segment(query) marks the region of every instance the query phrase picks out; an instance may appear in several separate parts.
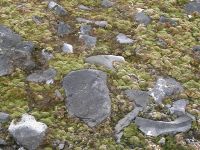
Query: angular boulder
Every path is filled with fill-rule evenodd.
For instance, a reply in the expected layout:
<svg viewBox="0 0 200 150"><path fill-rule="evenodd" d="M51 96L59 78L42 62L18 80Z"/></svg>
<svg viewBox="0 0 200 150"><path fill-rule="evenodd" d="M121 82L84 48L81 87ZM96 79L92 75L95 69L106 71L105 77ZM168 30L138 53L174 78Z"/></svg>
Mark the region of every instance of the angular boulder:
<svg viewBox="0 0 200 150"><path fill-rule="evenodd" d="M45 136L46 131L47 129L47 125L43 123L39 122L37 122L33 116L27 114L23 114L21 119L22 120L16 123L15 122L14 120L12 121L8 129L9 133L11 134L18 144L30 150L36 150L38 147L42 142Z"/></svg>
<svg viewBox="0 0 200 150"><path fill-rule="evenodd" d="M88 126L93 127L100 123L110 115L111 109L111 101L109 96L109 92L108 88L106 84L107 80L107 75L103 72L98 70L88 69L84 69L77 71L73 71L64 77L63 82L63 87L65 91L66 97L66 106L70 115L73 116L77 117L84 121Z"/></svg>

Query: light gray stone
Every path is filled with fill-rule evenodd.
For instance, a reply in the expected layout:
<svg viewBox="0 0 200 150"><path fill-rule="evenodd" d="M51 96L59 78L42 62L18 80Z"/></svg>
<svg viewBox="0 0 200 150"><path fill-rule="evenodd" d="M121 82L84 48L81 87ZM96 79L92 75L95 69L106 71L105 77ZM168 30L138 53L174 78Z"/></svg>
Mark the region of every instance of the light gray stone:
<svg viewBox="0 0 200 150"><path fill-rule="evenodd" d="M119 43L122 44L129 44L133 43L133 40L127 37L125 34L119 33L116 38Z"/></svg>
<svg viewBox="0 0 200 150"><path fill-rule="evenodd" d="M178 100L174 102L172 107L170 108L170 112L173 114L175 114L179 116L185 114L185 109L187 104L189 104L189 101L184 99L179 99L181 100Z"/></svg>
<svg viewBox="0 0 200 150"><path fill-rule="evenodd" d="M102 0L101 5L102 7L107 8L111 7L115 4L109 0Z"/></svg>
<svg viewBox="0 0 200 150"><path fill-rule="evenodd" d="M68 15L67 14L67 11L60 5L53 1L50 1L48 5L48 7L49 9L54 11L57 15L64 16Z"/></svg>
<svg viewBox="0 0 200 150"><path fill-rule="evenodd" d="M80 23L94 23L92 22L94 21L90 20L83 18L76 18L76 20Z"/></svg>
<svg viewBox="0 0 200 150"><path fill-rule="evenodd" d="M80 34L85 35L89 35L91 33L92 27L91 25L83 24L82 26L81 24L80 33Z"/></svg>
<svg viewBox="0 0 200 150"><path fill-rule="evenodd" d="M82 10L87 10L88 11L93 9L84 5L79 5L78 8Z"/></svg>
<svg viewBox="0 0 200 150"><path fill-rule="evenodd" d="M82 42L83 41L85 46L89 48L92 48L96 46L96 44L97 38L89 35L80 35L79 38Z"/></svg>
<svg viewBox="0 0 200 150"><path fill-rule="evenodd" d="M65 43L64 43L62 47L62 51L65 53L73 53L73 46L69 44Z"/></svg>
<svg viewBox="0 0 200 150"><path fill-rule="evenodd" d="M103 28L108 26L108 22L106 21L96 21L94 22L95 24L96 25Z"/></svg>
<svg viewBox="0 0 200 150"><path fill-rule="evenodd" d="M110 69L113 69L113 62L125 62L125 60L122 56L106 55L99 55L95 56L91 56L85 59L85 62L92 64L95 64L104 66Z"/></svg>
<svg viewBox="0 0 200 150"><path fill-rule="evenodd" d="M62 37L71 33L71 29L70 25L67 24L61 21L60 21L57 28L57 34Z"/></svg>
<svg viewBox="0 0 200 150"><path fill-rule="evenodd" d="M93 127L100 123L108 117L109 117L111 110L111 101L109 96L109 92L108 88L106 84L107 80L107 75L103 72L98 70L86 69L82 69L84 70L74 71L71 72L63 78L63 87L65 91L66 97L66 106L70 115L77 117L84 121L88 126Z"/></svg>
<svg viewBox="0 0 200 150"><path fill-rule="evenodd" d="M47 130L47 126L43 123L39 122L37 122L33 116L27 114L23 114L21 119L22 120L16 123L15 120L12 121L8 129L9 133L11 134L18 144L30 150L36 150L38 147L42 142L45 136L46 130Z"/></svg>

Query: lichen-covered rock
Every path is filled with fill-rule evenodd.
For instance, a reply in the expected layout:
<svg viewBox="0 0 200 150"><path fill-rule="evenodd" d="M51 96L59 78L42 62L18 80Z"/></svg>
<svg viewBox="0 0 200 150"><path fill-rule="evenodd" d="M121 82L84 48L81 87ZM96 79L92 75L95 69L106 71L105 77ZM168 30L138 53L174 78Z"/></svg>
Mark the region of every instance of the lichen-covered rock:
<svg viewBox="0 0 200 150"><path fill-rule="evenodd" d="M52 10L58 15L62 16L66 16L67 15L67 11L60 5L53 1L50 1L48 5L48 8Z"/></svg>
<svg viewBox="0 0 200 150"><path fill-rule="evenodd" d="M149 92L138 90L127 90L126 89L125 94L128 98L130 101L134 101L135 105L139 107L146 107L150 99L150 97L148 93Z"/></svg>
<svg viewBox="0 0 200 150"><path fill-rule="evenodd" d="M141 131L147 135L152 136L157 136L165 134L170 134L180 132L185 132L189 130L191 128L192 118L187 115L182 115L184 116L181 116L175 120L170 122L158 121L156 121L139 117L136 117L135 122L137 126L138 126Z"/></svg>
<svg viewBox="0 0 200 150"><path fill-rule="evenodd" d="M74 116L79 118L89 125L91 127L93 127L100 123L110 115L111 107L111 101L109 96L109 92L108 88L106 84L107 76L104 72L96 70L88 69L83 69L85 70L74 71L65 76L63 80L63 88L65 89L66 97L66 106L70 115Z"/></svg>
<svg viewBox="0 0 200 150"><path fill-rule="evenodd" d="M183 91L183 88L180 83L175 80L175 79L167 77L169 78L167 78L159 77L156 83L156 84L153 89L150 89L149 93L154 99L157 103L162 103L163 99L168 96L170 96L174 94L177 94Z"/></svg>
<svg viewBox="0 0 200 150"><path fill-rule="evenodd" d="M139 12L134 16L134 20L140 24L144 24L146 26L151 22L151 18L142 11L143 12Z"/></svg>
<svg viewBox="0 0 200 150"><path fill-rule="evenodd" d="M119 33L116 38L119 43L122 44L129 44L133 43L133 40L127 37L125 34Z"/></svg>
<svg viewBox="0 0 200 150"><path fill-rule="evenodd" d="M23 114L21 119L22 120L16 123L15 122L14 120L12 121L8 129L9 133L11 134L18 144L30 150L36 150L38 147L42 142L45 136L46 130L47 130L47 126L43 123L39 122L37 122L33 116L27 114Z"/></svg>
<svg viewBox="0 0 200 150"><path fill-rule="evenodd" d="M188 14L192 14L192 13L196 12L200 13L200 2L192 1L194 2L190 2L186 4L184 8L185 10Z"/></svg>
<svg viewBox="0 0 200 150"><path fill-rule="evenodd" d="M43 71L41 70L38 71L29 75L26 80L28 81L35 82L46 82L48 84L53 83L53 80L56 75L56 70L54 69L50 68L48 69Z"/></svg>
<svg viewBox="0 0 200 150"><path fill-rule="evenodd" d="M90 48L92 48L96 46L96 44L97 38L89 35L81 35L80 34L79 39L84 42L85 47Z"/></svg>
<svg viewBox="0 0 200 150"><path fill-rule="evenodd" d="M92 64L102 65L110 69L113 69L113 62L125 62L125 60L122 56L106 55L98 55L96 56L91 56L85 59L85 62Z"/></svg>
<svg viewBox="0 0 200 150"><path fill-rule="evenodd" d="M33 62L31 54L35 48L33 43L31 42L26 41L22 41L22 39L19 35L15 33L10 29L2 25L0 25L0 68L0 76L2 76L10 74L14 71L14 68L21 68L25 70L30 70L34 68L35 67L35 63Z"/></svg>

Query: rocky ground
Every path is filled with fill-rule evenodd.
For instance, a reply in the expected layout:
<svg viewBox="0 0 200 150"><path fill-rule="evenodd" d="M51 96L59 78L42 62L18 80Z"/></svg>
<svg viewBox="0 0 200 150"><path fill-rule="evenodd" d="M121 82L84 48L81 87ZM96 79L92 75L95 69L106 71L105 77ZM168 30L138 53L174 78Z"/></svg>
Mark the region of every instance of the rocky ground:
<svg viewBox="0 0 200 150"><path fill-rule="evenodd" d="M46 0L0 0L0 150L22 150L26 149L33 150L65 150L72 149L79 150L96 149L105 150L144 149L169 150L200 149L200 13L200 1L178 0L68 0L50 1Z"/></svg>

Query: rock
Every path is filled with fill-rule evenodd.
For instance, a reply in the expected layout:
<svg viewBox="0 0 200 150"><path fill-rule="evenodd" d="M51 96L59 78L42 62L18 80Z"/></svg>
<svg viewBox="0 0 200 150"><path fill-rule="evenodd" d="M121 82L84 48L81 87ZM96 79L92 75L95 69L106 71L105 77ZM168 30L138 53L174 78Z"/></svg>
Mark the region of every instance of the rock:
<svg viewBox="0 0 200 150"><path fill-rule="evenodd" d="M182 115L184 116L181 116L175 120L170 122L158 121L156 121L139 117L136 117L135 122L136 124L142 132L149 136L154 136L154 137L165 134L174 134L178 132L185 132L189 130L191 128L192 118L186 115Z"/></svg>
<svg viewBox="0 0 200 150"><path fill-rule="evenodd" d="M65 35L67 35L71 33L71 29L70 25L67 24L61 21L60 21L57 28L57 34L62 37Z"/></svg>
<svg viewBox="0 0 200 150"><path fill-rule="evenodd" d="M89 35L91 33L92 27L91 25L87 25L83 24L85 25L81 25L80 32L80 34L85 35Z"/></svg>
<svg viewBox="0 0 200 150"><path fill-rule="evenodd" d="M192 14L192 13L196 12L200 13L200 2L197 2L193 1L188 3L187 3L184 8L185 10L188 14Z"/></svg>
<svg viewBox="0 0 200 150"><path fill-rule="evenodd" d="M88 69L84 69L77 71L73 71L64 77L63 84L66 96L66 104L69 114L73 116L77 117L84 121L88 126L93 127L100 123L110 115L111 109L111 101L109 96L109 92L108 88L106 84L107 79L107 75L104 72L96 70Z"/></svg>
<svg viewBox="0 0 200 150"><path fill-rule="evenodd" d="M106 21L96 21L94 22L95 24L96 25L103 28L108 26L108 22Z"/></svg>
<svg viewBox="0 0 200 150"><path fill-rule="evenodd" d="M37 25L40 25L42 22L42 18L38 16L33 16L32 19Z"/></svg>
<svg viewBox="0 0 200 150"><path fill-rule="evenodd" d="M0 76L2 76L10 74L14 71L15 68L20 68L24 70L30 70L34 68L35 67L35 63L33 62L31 53L32 53L35 48L34 44L31 42L26 41L22 41L22 38L18 35L8 28L4 26L0 25L0 68Z"/></svg>
<svg viewBox="0 0 200 150"><path fill-rule="evenodd" d="M170 78L165 78L159 77L156 83L156 84L153 89L150 89L149 93L154 99L157 103L162 103L163 99L168 96L170 96L174 94L177 94L183 91L183 88L180 83L175 80L176 79Z"/></svg>
<svg viewBox="0 0 200 150"><path fill-rule="evenodd" d="M54 11L57 15L64 16L68 15L67 14L67 11L61 6L55 2L54 1L50 1L48 5L48 7L49 9Z"/></svg>
<svg viewBox="0 0 200 150"><path fill-rule="evenodd" d="M73 53L73 46L69 44L65 43L64 43L62 47L62 51L65 53Z"/></svg>
<svg viewBox="0 0 200 150"><path fill-rule="evenodd" d="M186 106L189 102L190 101L183 99L179 99L181 100L178 100L174 102L172 107L170 108L170 112L173 114L175 114L179 116L183 115L184 113L185 115L185 110Z"/></svg>
<svg viewBox="0 0 200 150"><path fill-rule="evenodd" d="M91 8L83 5L79 5L78 8L82 10L88 10L88 11L93 9Z"/></svg>
<svg viewBox="0 0 200 150"><path fill-rule="evenodd" d="M23 114L21 119L22 120L16 123L15 124L15 120L12 121L8 129L9 133L11 134L18 144L30 150L36 150L38 147L42 142L45 136L46 130L47 130L47 126L43 123L39 122L37 122L33 116L27 114Z"/></svg>
<svg viewBox="0 0 200 150"><path fill-rule="evenodd" d="M143 12L139 12L135 15L134 20L140 24L144 24L146 26L151 22L151 18L142 11Z"/></svg>
<svg viewBox="0 0 200 150"><path fill-rule="evenodd" d="M80 23L94 23L92 22L94 21L90 20L83 18L76 18L76 20Z"/></svg>
<svg viewBox="0 0 200 150"><path fill-rule="evenodd" d="M174 20L166 17L165 16L161 16L159 20L160 23L168 24L172 26L177 26L178 25L177 21Z"/></svg>
<svg viewBox="0 0 200 150"><path fill-rule="evenodd" d="M130 101L134 101L135 105L138 107L144 107L142 108L146 107L150 99L150 97L148 93L149 92L138 90L127 90L126 89L125 94L128 98Z"/></svg>
<svg viewBox="0 0 200 150"><path fill-rule="evenodd" d="M125 34L119 33L116 38L119 43L122 44L129 44L133 43L133 40L127 37Z"/></svg>
<svg viewBox="0 0 200 150"><path fill-rule="evenodd" d="M0 112L0 123L3 123L8 121L10 117L9 114L2 112Z"/></svg>
<svg viewBox="0 0 200 150"><path fill-rule="evenodd" d="M114 3L108 0L102 0L101 5L102 7L107 8L112 7Z"/></svg>
<svg viewBox="0 0 200 150"><path fill-rule="evenodd" d="M195 52L200 52L200 45L197 45L193 47L192 50Z"/></svg>
<svg viewBox="0 0 200 150"><path fill-rule="evenodd" d="M43 49L42 52L41 56L42 54L42 58L43 58L48 61L49 60L53 58L53 54L49 52L45 49Z"/></svg>
<svg viewBox="0 0 200 150"><path fill-rule="evenodd" d="M99 55L95 56L91 56L85 59L85 62L92 64L95 64L104 66L110 69L113 69L113 62L125 62L125 60L122 56L106 55Z"/></svg>
<svg viewBox="0 0 200 150"><path fill-rule="evenodd" d="M41 70L38 71L29 75L26 80L28 81L35 82L46 82L46 84L52 83L54 78L56 75L56 70L54 69L50 68L48 69L43 71Z"/></svg>
<svg viewBox="0 0 200 150"><path fill-rule="evenodd" d="M0 138L0 146L4 146L8 144L5 142L6 141Z"/></svg>
<svg viewBox="0 0 200 150"><path fill-rule="evenodd" d="M134 109L123 118L122 119L118 121L117 125L115 127L115 136L118 142L120 142L120 139L122 135L120 134L122 134L121 131L126 127L136 118L138 114L142 109L142 107L137 107Z"/></svg>
<svg viewBox="0 0 200 150"><path fill-rule="evenodd" d="M86 47L91 48L96 46L96 44L97 38L92 36L86 35L81 35L80 34L79 39L83 41Z"/></svg>
<svg viewBox="0 0 200 150"><path fill-rule="evenodd" d="M166 140L163 136L158 142L159 144L164 145L165 145Z"/></svg>

